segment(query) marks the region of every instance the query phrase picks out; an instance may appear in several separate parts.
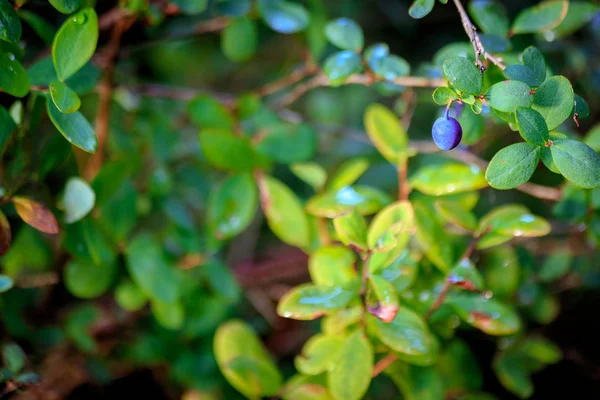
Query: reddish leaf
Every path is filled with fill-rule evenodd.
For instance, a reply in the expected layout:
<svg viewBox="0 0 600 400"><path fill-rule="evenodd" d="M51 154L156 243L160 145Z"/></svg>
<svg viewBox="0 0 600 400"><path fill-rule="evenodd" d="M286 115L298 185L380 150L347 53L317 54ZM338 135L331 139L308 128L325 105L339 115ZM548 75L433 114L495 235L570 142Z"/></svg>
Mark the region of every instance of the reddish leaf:
<svg viewBox="0 0 600 400"><path fill-rule="evenodd" d="M4 254L9 248L11 243L12 237L9 223L5 215L0 210L0 256L4 255Z"/></svg>
<svg viewBox="0 0 600 400"><path fill-rule="evenodd" d="M13 197L12 200L18 215L29 225L42 232L52 234L57 234L59 231L59 225L54 215L50 210L40 203L24 197Z"/></svg>

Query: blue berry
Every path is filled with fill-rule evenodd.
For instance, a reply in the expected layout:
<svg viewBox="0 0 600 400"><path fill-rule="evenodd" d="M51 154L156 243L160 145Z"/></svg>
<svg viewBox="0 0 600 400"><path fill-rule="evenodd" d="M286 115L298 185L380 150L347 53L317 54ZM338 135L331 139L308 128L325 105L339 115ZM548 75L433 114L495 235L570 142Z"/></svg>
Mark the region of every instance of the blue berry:
<svg viewBox="0 0 600 400"><path fill-rule="evenodd" d="M432 129L432 136L435 143L441 150L450 150L458 146L462 138L462 129L460 123L455 119L451 117L440 117L434 123Z"/></svg>

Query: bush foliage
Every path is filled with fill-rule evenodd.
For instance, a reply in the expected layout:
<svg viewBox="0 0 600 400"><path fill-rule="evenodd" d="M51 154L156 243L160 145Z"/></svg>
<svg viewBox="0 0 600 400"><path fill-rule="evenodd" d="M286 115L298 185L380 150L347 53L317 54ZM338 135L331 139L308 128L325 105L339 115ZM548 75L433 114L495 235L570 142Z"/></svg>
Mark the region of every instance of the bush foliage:
<svg viewBox="0 0 600 400"><path fill-rule="evenodd" d="M395 42L383 43L360 23L365 4L316 0L197 0L96 2L92 0L0 1L0 317L3 346L2 393L56 390L54 377L79 368L86 378L62 380L67 393L86 380L105 382L138 369L165 367L164 385L188 400L231 398L335 399L388 398L390 391L408 400L493 399L480 370L491 368L500 384L521 399L534 394L531 375L563 358L561 348L543 336L539 328L556 320L561 307L556 293L573 287L595 289L600 238L600 125L590 123L597 109L598 77L587 68L594 55L593 42L600 37L598 2L550 0L508 7L496 0L418 0L406 5L400 20L417 26L441 12L452 14L460 36L444 35L445 23L436 27L435 49L426 55L394 54ZM483 367L469 339L479 335L496 344L494 357ZM58 353L69 367L50 369L47 360Z"/></svg>

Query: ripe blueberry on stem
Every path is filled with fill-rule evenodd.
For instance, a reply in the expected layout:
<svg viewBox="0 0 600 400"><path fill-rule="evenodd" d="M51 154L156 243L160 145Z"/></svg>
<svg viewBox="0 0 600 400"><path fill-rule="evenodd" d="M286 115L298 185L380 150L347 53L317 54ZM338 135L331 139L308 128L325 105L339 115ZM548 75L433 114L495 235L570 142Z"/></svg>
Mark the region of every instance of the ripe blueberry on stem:
<svg viewBox="0 0 600 400"><path fill-rule="evenodd" d="M446 110L446 116L437 119L434 123L432 129L432 136L435 143L441 150L450 150L458 146L462 138L462 129L460 123L455 119L448 116L449 105Z"/></svg>

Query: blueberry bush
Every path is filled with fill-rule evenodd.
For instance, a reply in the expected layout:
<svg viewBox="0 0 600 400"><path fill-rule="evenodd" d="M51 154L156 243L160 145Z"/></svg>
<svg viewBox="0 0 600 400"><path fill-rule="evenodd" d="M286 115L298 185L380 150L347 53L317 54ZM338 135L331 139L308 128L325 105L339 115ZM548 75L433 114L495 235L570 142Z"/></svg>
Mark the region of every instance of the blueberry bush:
<svg viewBox="0 0 600 400"><path fill-rule="evenodd" d="M544 335L561 315L563 293L598 292L600 284L600 173L599 76L600 4L592 0L503 2L494 0L333 1L319 0L0 0L0 343L2 351L0 398L63 399L90 382L100 386L148 369L166 397L188 400L259 398L342 400L401 398L407 400L485 400L533 397L537 373L567 360L590 364Z"/></svg>

